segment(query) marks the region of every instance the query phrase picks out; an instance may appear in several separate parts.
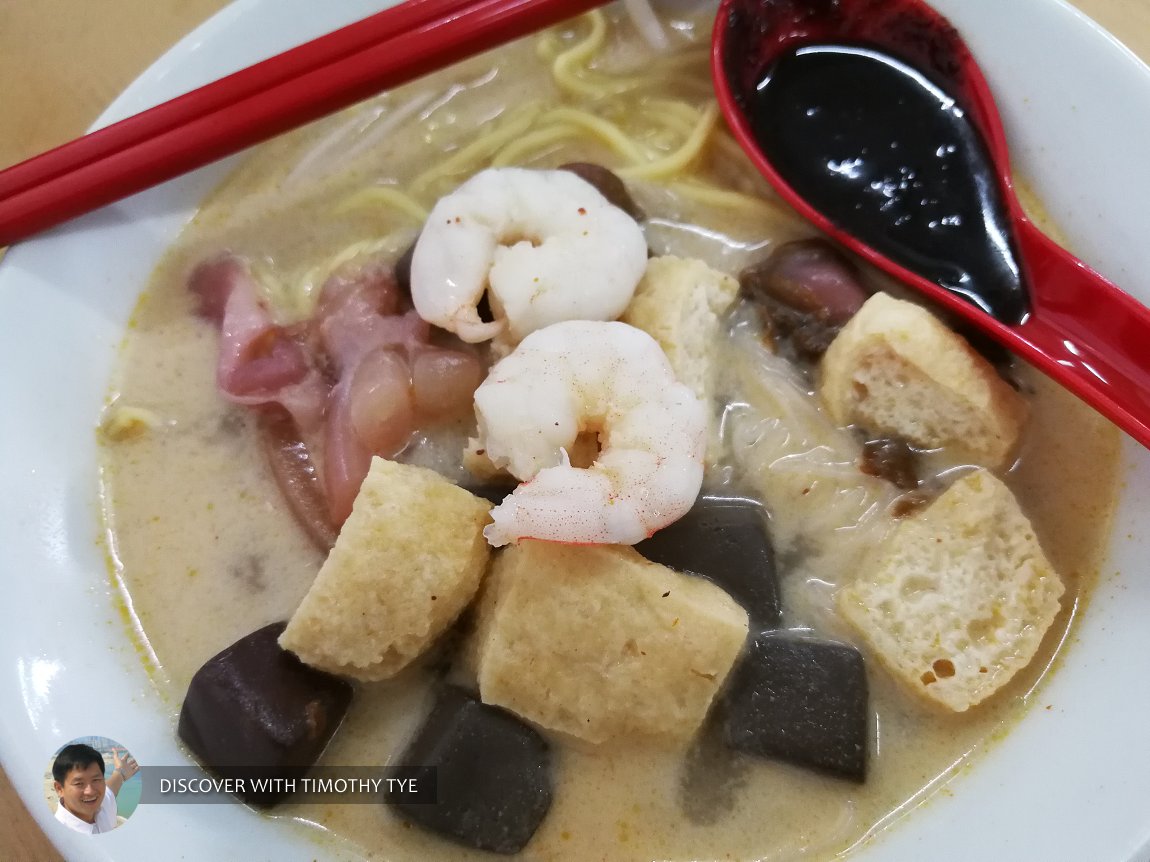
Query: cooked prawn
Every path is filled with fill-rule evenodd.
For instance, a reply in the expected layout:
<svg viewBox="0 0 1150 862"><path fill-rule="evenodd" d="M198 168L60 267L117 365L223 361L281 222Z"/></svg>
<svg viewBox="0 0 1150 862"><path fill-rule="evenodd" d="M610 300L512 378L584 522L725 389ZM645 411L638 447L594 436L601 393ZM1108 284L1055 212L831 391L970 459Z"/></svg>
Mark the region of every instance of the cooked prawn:
<svg viewBox="0 0 1150 862"><path fill-rule="evenodd" d="M524 483L492 511L493 522L483 533L497 547L526 538L563 542L634 544L684 515L693 505L702 484L707 412L697 397L675 378L665 354L654 339L641 330L620 322L572 321L550 325L527 336L512 353L495 364L474 395L480 445L496 466L505 468ZM588 468L572 467L567 452L583 432L596 432L601 447L595 462Z"/></svg>
<svg viewBox="0 0 1150 862"><path fill-rule="evenodd" d="M411 287L414 306L423 319L473 343L500 336L505 346L512 347L533 331L564 320L613 320L625 310L645 269L648 246L637 222L610 202L593 186L570 171L500 168L481 171L435 205L416 244L411 269ZM477 308L486 291L495 320L482 321Z"/></svg>

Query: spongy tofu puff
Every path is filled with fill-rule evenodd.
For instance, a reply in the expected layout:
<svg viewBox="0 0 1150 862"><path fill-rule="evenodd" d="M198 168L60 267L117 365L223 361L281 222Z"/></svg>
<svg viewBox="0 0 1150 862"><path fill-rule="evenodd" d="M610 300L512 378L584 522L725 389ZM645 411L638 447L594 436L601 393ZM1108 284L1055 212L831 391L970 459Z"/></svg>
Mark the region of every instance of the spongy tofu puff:
<svg viewBox="0 0 1150 862"><path fill-rule="evenodd" d="M739 284L733 277L712 268L700 260L663 256L651 259L630 303L620 320L647 332L658 342L667 356L677 379L686 385L705 403L710 403L715 346L718 342L720 317L735 301Z"/></svg>
<svg viewBox="0 0 1150 862"><path fill-rule="evenodd" d="M675 742L688 740L701 724L714 697L740 653L748 631L747 613L716 585L645 560L629 546L581 546L529 541L503 550L493 564L480 601L475 646L480 693L484 702L504 707L545 728L595 744L630 735Z"/></svg>
<svg viewBox="0 0 1150 862"><path fill-rule="evenodd" d="M958 480L918 516L901 521L870 565L839 594L838 605L844 617L858 630L880 660L909 690L946 709L961 712L989 697L1032 660L1057 613L1064 585L1042 551L1031 525L1007 487L987 470L977 470Z"/></svg>
<svg viewBox="0 0 1150 862"><path fill-rule="evenodd" d="M876 292L838 333L822 358L819 393L832 418L840 425L859 424L874 434L898 436L924 448L950 447L972 458L975 463L995 469L1007 467L1027 414L1025 402L970 345L923 307Z"/></svg>
<svg viewBox="0 0 1150 862"><path fill-rule="evenodd" d="M363 680L379 680L393 676L426 650L437 637L451 625L476 594L488 561L489 547L482 534L491 504L456 486L433 471L375 457L335 545L280 639L280 645L313 667Z"/></svg>

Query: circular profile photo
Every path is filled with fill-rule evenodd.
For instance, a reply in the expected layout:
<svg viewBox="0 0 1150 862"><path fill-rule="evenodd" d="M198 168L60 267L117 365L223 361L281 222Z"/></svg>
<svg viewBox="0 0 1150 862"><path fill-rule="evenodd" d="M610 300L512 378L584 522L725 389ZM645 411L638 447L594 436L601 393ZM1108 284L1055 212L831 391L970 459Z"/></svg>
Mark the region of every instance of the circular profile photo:
<svg viewBox="0 0 1150 862"><path fill-rule="evenodd" d="M143 779L138 775L139 765L129 751L113 739L100 736L90 736L74 739L54 753L45 774L45 794L56 820L64 827L83 834L100 834L109 832L121 825L131 816L140 800Z"/></svg>

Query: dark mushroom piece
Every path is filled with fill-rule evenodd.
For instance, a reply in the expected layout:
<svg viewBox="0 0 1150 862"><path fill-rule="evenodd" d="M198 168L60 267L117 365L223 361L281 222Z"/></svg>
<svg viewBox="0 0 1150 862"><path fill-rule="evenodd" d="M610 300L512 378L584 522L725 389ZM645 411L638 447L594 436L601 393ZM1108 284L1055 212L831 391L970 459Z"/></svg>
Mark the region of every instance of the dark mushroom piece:
<svg viewBox="0 0 1150 862"><path fill-rule="evenodd" d="M775 249L766 259L747 268L738 277L744 294L757 304L772 335L800 361L812 363L818 360L842 327L866 301L868 295L854 267L844 255L823 239L812 239L786 243Z"/></svg>
<svg viewBox="0 0 1150 862"><path fill-rule="evenodd" d="M644 212L634 201L621 178L607 168L594 163L569 163L560 166L558 170L565 170L575 174L593 186L612 204L625 212L637 221L644 221L646 217Z"/></svg>
<svg viewBox="0 0 1150 862"><path fill-rule="evenodd" d="M863 473L887 480L903 491L912 491L920 485L918 474L918 452L905 440L898 438L877 438L868 440L864 443L860 469Z"/></svg>

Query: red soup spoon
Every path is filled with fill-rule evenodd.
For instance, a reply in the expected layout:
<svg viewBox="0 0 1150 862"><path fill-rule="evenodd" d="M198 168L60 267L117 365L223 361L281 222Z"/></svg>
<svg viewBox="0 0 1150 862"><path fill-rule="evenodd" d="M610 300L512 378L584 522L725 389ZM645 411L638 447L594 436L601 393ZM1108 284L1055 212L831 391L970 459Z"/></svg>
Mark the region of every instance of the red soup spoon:
<svg viewBox="0 0 1150 862"><path fill-rule="evenodd" d="M1150 447L1150 311L1046 237L1026 216L1013 190L1005 135L992 95L969 49L945 17L918 0L722 0L713 35L712 70L720 105L736 139L788 204L842 244L976 327L1075 393L1143 445Z"/></svg>

